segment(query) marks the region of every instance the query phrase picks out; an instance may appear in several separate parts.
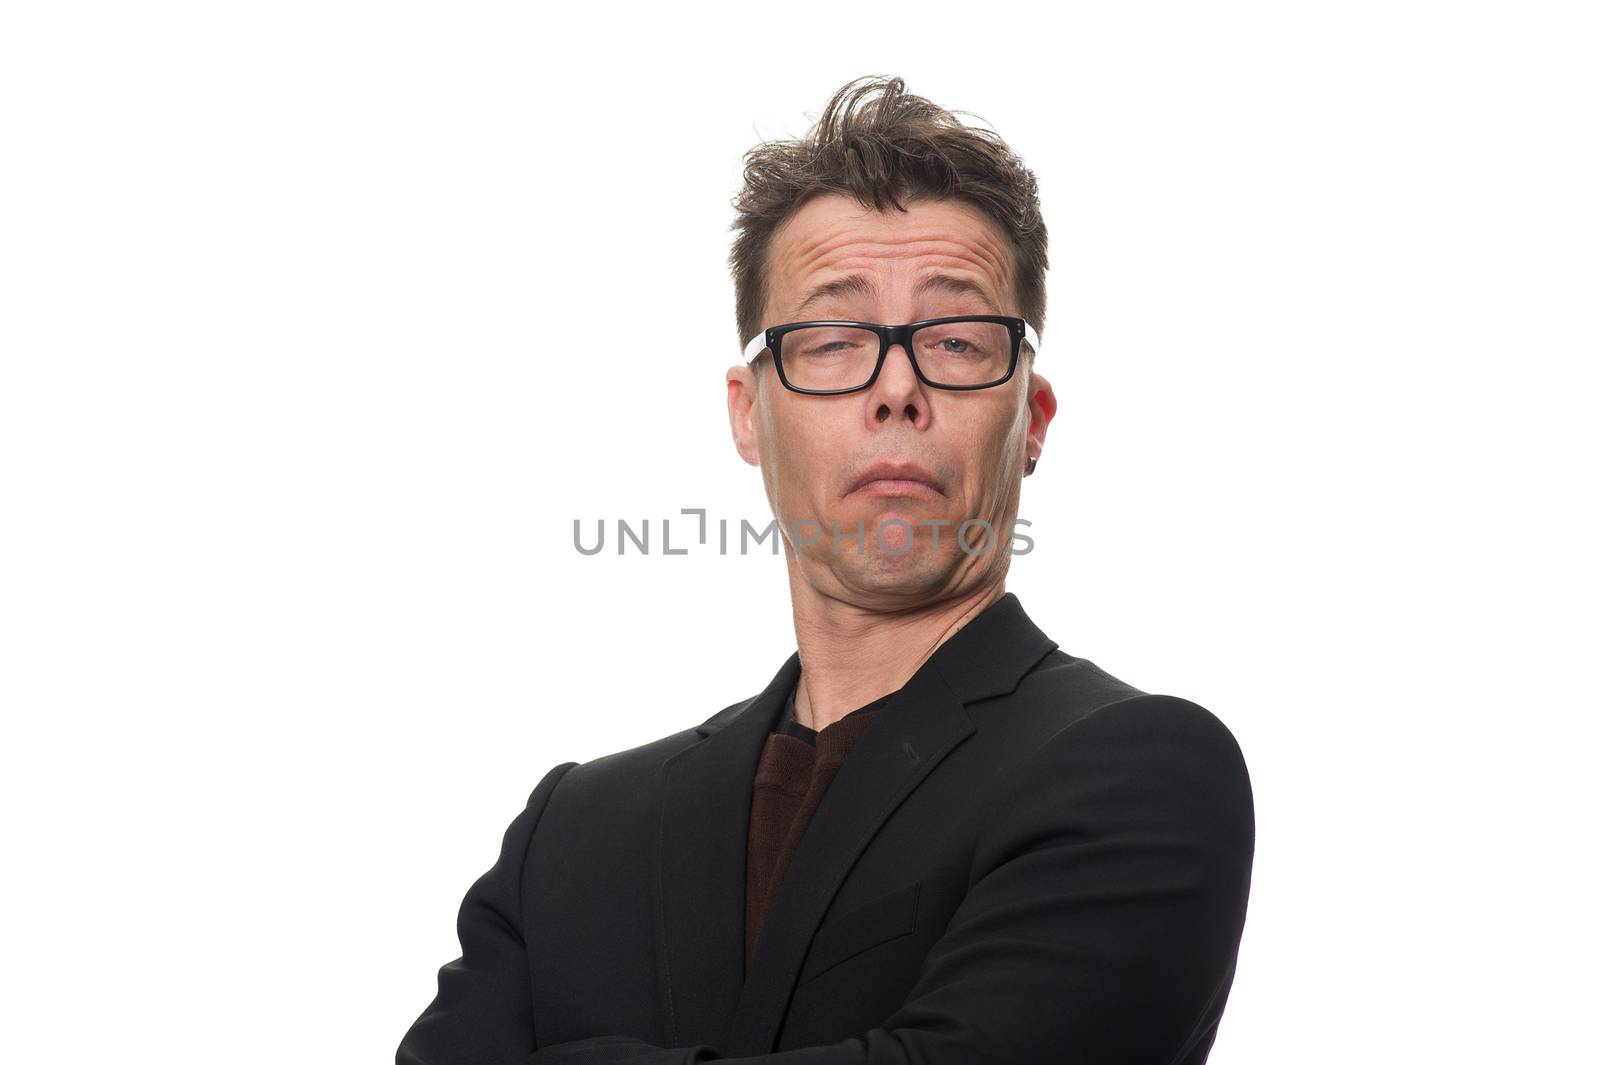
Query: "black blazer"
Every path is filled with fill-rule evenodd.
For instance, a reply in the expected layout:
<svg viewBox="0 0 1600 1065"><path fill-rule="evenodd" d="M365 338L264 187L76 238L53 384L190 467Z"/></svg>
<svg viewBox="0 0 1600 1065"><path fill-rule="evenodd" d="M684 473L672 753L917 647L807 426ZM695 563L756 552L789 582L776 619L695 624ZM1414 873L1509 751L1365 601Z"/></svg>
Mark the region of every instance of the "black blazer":
<svg viewBox="0 0 1600 1065"><path fill-rule="evenodd" d="M1231 732L1207 709L1178 697L1143 693L1048 640L1009 592L952 636L876 714L826 792L775 896L748 976L744 973L745 859L754 768L801 667L795 652L763 691L694 727L626 751L550 769L506 832L498 861L467 892L457 920L462 956L439 969L437 995L399 1044L397 1065L679 1064L729 1059L750 1065L1046 1065L1191 1065L1205 1061L1229 992L1246 911L1254 847L1253 798L1245 762Z"/></svg>

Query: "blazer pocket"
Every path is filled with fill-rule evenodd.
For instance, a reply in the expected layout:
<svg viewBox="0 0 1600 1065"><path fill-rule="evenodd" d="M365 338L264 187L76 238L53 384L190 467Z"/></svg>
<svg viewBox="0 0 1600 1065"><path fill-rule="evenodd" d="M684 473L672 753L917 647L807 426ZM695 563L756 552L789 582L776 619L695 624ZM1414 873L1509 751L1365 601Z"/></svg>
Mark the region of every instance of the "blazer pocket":
<svg viewBox="0 0 1600 1065"><path fill-rule="evenodd" d="M865 902L827 921L813 939L808 955L809 972L801 982L808 982L836 965L880 944L911 932L915 926L917 904L921 885L919 881Z"/></svg>

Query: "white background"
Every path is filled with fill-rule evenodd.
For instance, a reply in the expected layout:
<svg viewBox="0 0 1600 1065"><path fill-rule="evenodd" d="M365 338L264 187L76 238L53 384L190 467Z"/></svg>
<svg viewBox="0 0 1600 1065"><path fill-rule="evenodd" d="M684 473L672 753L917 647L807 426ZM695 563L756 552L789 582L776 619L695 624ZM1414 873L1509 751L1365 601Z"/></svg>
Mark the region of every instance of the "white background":
<svg viewBox="0 0 1600 1065"><path fill-rule="evenodd" d="M722 374L738 353L726 256L741 153L761 139L800 134L844 80L875 72L992 123L1038 173L1050 236L1049 308L1040 363L1062 402L1021 508L1037 543L1008 584L1060 646L1142 688L1200 701L1232 728L1251 766L1259 820L1254 885L1238 976L1211 1060L1222 1063L1573 1060L1593 1039L1595 728L1594 414L1599 230L1595 28L1581 3L1111 4L1043 12L1031 5L754 5L724 9L322 3L9 4L0 26L0 699L3 703L5 1042L14 1061L383 1062L433 995L436 968L457 955L455 908L544 772L682 730L760 689L794 647L781 561L768 555L579 556L572 521L642 521L704 506L713 521L769 518L758 475L730 445Z"/></svg>

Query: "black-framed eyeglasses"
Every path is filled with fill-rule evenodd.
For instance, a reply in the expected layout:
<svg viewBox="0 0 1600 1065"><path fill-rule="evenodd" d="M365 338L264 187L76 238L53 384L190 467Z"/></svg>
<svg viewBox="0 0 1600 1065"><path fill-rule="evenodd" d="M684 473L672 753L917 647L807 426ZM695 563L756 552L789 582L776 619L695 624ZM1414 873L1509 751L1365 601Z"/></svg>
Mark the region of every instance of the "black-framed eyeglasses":
<svg viewBox="0 0 1600 1065"><path fill-rule="evenodd" d="M961 315L936 318L900 325L837 320L796 322L770 327L750 340L743 349L747 364L769 349L781 383L791 391L811 395L838 395L869 389L881 371L891 346L903 345L918 379L933 388L962 391L1000 386L1013 377L1023 342L1037 355L1039 341L1033 328L1022 317L994 315Z"/></svg>

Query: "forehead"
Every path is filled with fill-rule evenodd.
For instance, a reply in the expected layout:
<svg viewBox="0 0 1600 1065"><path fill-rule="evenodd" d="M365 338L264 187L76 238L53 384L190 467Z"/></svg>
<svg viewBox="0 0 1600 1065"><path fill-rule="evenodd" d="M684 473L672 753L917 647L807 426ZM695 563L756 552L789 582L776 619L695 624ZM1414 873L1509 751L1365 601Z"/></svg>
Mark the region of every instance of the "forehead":
<svg viewBox="0 0 1600 1065"><path fill-rule="evenodd" d="M977 282L1003 312L1012 312L1012 259L1003 231L980 208L952 199L902 201L908 209L904 213L891 206L881 211L862 206L851 197L829 193L807 201L776 231L770 252L769 300L771 309L780 316L792 311L818 283L858 273L873 277L880 292L938 273Z"/></svg>

